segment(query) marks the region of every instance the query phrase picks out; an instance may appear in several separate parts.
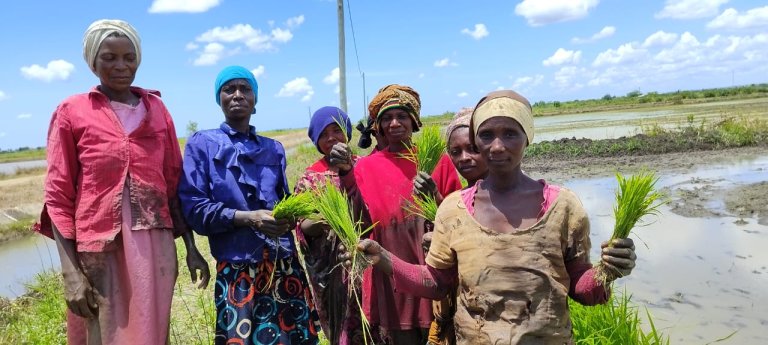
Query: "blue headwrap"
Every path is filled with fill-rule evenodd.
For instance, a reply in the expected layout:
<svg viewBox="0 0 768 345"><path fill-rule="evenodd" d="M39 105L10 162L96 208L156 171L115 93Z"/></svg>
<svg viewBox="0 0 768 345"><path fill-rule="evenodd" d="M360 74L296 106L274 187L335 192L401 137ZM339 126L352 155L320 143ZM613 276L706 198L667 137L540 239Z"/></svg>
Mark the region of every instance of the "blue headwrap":
<svg viewBox="0 0 768 345"><path fill-rule="evenodd" d="M220 97L220 93L222 86L231 80L236 79L246 79L252 87L256 104L258 100L258 85L254 76L249 70L241 66L228 66L221 71L218 75L215 82L215 97L217 104L221 105Z"/></svg>
<svg viewBox="0 0 768 345"><path fill-rule="evenodd" d="M347 140L351 140L352 127L351 121L345 112L339 108L331 106L327 106L319 109L314 113L311 119L308 131L308 135L319 151L323 153L320 149L318 142L321 134L326 127L332 124L337 123L346 127Z"/></svg>

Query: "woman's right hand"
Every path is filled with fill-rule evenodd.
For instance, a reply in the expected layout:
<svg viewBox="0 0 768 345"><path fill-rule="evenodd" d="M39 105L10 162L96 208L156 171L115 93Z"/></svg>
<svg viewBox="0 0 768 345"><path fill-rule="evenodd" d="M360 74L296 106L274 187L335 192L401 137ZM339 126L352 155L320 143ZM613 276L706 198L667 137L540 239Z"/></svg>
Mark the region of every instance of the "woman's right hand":
<svg viewBox="0 0 768 345"><path fill-rule="evenodd" d="M371 265L388 274L392 274L392 263L388 252L376 241L368 239L359 240L356 250L364 254L365 258ZM352 265L352 255L343 244L339 244L338 249L338 259L345 267L350 268Z"/></svg>
<svg viewBox="0 0 768 345"><path fill-rule="evenodd" d="M67 306L73 313L81 317L89 319L96 318L98 314L98 306L95 291L87 278L79 269L63 273L64 283L64 295Z"/></svg>
<svg viewBox="0 0 768 345"><path fill-rule="evenodd" d="M352 169L352 151L346 143L336 143L331 149L329 153L329 161L330 165L338 168L341 173L346 172Z"/></svg>
<svg viewBox="0 0 768 345"><path fill-rule="evenodd" d="M295 224L287 219L275 219L272 215L272 211L261 209L263 210L249 211L238 211L235 217L242 217L242 220L246 226L249 226L254 228L270 237L279 237L290 231Z"/></svg>

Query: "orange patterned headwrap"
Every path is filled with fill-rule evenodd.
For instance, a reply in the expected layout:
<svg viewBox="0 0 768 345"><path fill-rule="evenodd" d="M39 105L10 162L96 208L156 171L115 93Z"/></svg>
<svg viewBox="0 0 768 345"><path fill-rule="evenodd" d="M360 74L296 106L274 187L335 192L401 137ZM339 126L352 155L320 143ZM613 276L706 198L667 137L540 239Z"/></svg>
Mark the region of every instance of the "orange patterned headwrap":
<svg viewBox="0 0 768 345"><path fill-rule="evenodd" d="M409 86L394 84L390 84L380 89L376 95L369 104L368 109L370 118L373 119L373 129L378 132L380 123L379 116L387 110L394 108L399 108L403 109L409 113L415 124L413 131L416 132L422 125L420 118L420 110L421 106L419 94Z"/></svg>

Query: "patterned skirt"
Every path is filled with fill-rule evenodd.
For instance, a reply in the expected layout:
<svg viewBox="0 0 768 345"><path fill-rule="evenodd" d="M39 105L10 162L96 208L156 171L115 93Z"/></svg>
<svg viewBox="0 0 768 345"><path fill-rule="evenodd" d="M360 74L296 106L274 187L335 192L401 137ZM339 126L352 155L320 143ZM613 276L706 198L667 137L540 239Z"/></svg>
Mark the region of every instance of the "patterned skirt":
<svg viewBox="0 0 768 345"><path fill-rule="evenodd" d="M318 343L317 333L319 329L318 316L312 301L310 290L306 281L304 272L296 257L273 261L266 259L258 263L233 263L221 261L217 262L217 272L214 298L217 314L215 344L314 344Z"/></svg>

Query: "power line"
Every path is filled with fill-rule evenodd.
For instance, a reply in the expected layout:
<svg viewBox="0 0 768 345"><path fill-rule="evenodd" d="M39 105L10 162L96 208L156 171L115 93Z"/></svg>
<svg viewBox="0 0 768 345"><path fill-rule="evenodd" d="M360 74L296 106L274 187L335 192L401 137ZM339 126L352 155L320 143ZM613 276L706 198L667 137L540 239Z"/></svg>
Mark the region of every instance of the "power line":
<svg viewBox="0 0 768 345"><path fill-rule="evenodd" d="M349 0L347 0L347 5L349 16L350 25L352 33L353 41L353 45L357 64L357 68L363 82L363 100L362 104L364 117L365 119L365 115L367 108L367 103L368 103L367 99L366 90L365 75L362 71L360 65L358 50L356 42L356 36L352 16L352 12Z"/></svg>

